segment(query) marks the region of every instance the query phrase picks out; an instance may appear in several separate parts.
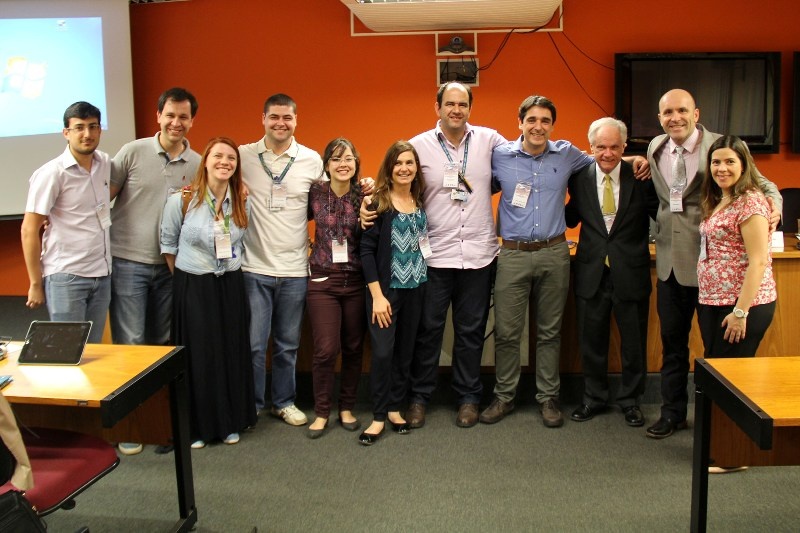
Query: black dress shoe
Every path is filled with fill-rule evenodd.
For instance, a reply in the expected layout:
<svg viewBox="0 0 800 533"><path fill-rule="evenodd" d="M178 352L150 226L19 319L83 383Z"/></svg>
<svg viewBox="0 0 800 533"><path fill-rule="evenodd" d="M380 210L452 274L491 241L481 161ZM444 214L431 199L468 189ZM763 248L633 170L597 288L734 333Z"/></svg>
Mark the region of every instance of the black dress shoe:
<svg viewBox="0 0 800 533"><path fill-rule="evenodd" d="M170 453L174 450L174 446L170 444L171 445L160 445L155 448L154 452L157 454L165 454Z"/></svg>
<svg viewBox="0 0 800 533"><path fill-rule="evenodd" d="M356 420L352 422L344 422L340 416L338 420L341 426L345 429L349 431L354 431L358 430L361 426L360 421Z"/></svg>
<svg viewBox="0 0 800 533"><path fill-rule="evenodd" d="M676 422L668 418L661 417L655 424L646 429L646 434L648 438L661 439L671 436L676 430L686 429L688 425L686 421Z"/></svg>
<svg viewBox="0 0 800 533"><path fill-rule="evenodd" d="M582 422L590 420L597 414L602 410L602 408L594 407L584 404L582 404L572 412L571 419L578 422Z"/></svg>
<svg viewBox="0 0 800 533"><path fill-rule="evenodd" d="M644 425L645 420L643 414L638 406L630 406L623 408L624 417L626 424L632 427L639 427Z"/></svg>
<svg viewBox="0 0 800 533"><path fill-rule="evenodd" d="M406 434L410 433L411 427L408 422L398 423L393 422L389 421L394 432L400 434Z"/></svg>
<svg viewBox="0 0 800 533"><path fill-rule="evenodd" d="M381 432L377 434L371 434L364 432L361 433L358 438L359 443L365 446L370 446L377 442L383 433L382 429Z"/></svg>

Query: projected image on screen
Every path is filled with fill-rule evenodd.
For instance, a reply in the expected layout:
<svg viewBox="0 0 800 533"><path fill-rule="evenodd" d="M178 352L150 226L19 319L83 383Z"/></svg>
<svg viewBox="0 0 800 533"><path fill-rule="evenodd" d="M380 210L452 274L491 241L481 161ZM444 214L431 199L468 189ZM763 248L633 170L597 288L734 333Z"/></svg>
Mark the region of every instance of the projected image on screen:
<svg viewBox="0 0 800 533"><path fill-rule="evenodd" d="M101 109L103 122L103 129L107 129L106 99L103 62L102 29L100 16L80 18L0 19L0 117L0 137L59 133L63 127L62 117L65 109L71 104L80 100L87 101Z"/></svg>

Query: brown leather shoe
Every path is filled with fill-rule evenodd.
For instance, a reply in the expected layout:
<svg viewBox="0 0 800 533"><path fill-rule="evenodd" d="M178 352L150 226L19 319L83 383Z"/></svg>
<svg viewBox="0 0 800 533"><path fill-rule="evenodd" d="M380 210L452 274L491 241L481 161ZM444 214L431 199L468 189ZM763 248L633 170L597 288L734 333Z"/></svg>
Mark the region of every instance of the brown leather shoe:
<svg viewBox="0 0 800 533"><path fill-rule="evenodd" d="M425 416L426 408L425 404L417 403L411 403L409 406L405 414L405 418L410 427L414 429L422 428L425 423Z"/></svg>
<svg viewBox="0 0 800 533"><path fill-rule="evenodd" d="M472 403L464 403L459 408L456 422L458 427L467 428L475 426L478 422L478 413L479 405Z"/></svg>
<svg viewBox="0 0 800 533"><path fill-rule="evenodd" d="M490 404L480 415L479 419L481 423L493 424L501 420L514 409L514 401L505 402L496 397L495 397Z"/></svg>
<svg viewBox="0 0 800 533"><path fill-rule="evenodd" d="M540 404L540 411L542 416L543 422L546 427L553 428L559 427L563 425L563 417L557 401L553 399L547 399L544 403Z"/></svg>

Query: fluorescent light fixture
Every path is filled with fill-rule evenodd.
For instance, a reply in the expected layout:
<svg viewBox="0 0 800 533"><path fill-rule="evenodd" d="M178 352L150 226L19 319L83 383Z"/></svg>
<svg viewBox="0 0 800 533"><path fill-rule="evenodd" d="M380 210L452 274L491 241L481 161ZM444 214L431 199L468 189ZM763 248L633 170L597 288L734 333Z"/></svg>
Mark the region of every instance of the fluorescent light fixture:
<svg viewBox="0 0 800 533"><path fill-rule="evenodd" d="M366 27L375 32L430 31L457 30L473 30L493 28L537 28L545 25L552 19L555 12L561 4L561 0L341 0Z"/></svg>

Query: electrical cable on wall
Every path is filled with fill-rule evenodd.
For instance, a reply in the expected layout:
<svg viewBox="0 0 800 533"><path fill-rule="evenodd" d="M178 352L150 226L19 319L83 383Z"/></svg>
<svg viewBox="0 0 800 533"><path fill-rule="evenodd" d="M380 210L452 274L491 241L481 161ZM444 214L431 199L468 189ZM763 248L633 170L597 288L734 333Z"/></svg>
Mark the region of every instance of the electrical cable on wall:
<svg viewBox="0 0 800 533"><path fill-rule="evenodd" d="M558 46L552 36L548 35L556 51L562 62L572 76L575 81L579 87L590 100L607 116L611 116L603 107L599 102L592 97L580 81L566 60Z"/></svg>
<svg viewBox="0 0 800 533"><path fill-rule="evenodd" d="M510 39L512 34L516 33L521 35L535 33L539 31L549 24L549 23L527 31L520 31L516 29L513 29L506 33L492 58L489 63L478 69L480 71L484 71L489 69L505 47ZM564 15L562 10L559 16L559 23L561 23Z"/></svg>

